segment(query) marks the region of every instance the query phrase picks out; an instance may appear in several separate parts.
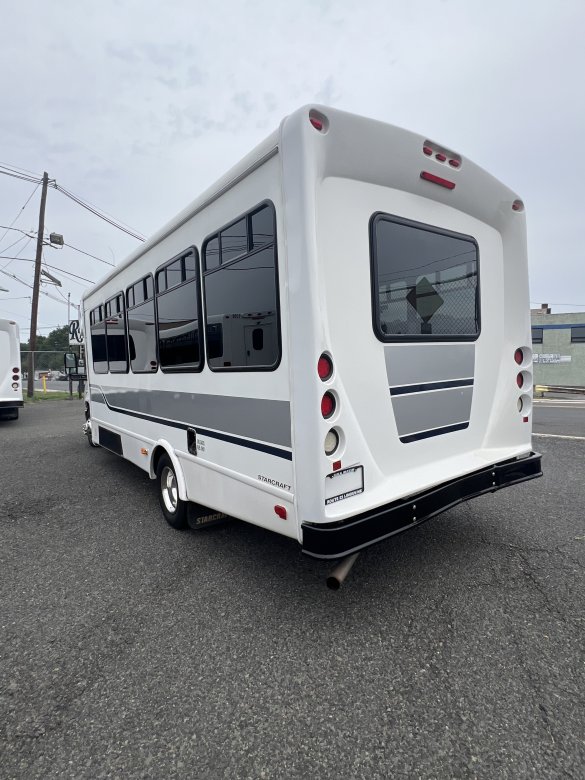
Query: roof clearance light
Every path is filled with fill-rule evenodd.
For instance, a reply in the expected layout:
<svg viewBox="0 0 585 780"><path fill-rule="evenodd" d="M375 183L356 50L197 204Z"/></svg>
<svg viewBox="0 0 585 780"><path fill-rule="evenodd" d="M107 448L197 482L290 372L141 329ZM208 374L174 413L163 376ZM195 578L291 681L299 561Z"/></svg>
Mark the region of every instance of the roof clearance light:
<svg viewBox="0 0 585 780"><path fill-rule="evenodd" d="M520 200L515 200L512 204L512 210L519 212L522 212L524 209L524 205L522 201Z"/></svg>
<svg viewBox="0 0 585 780"><path fill-rule="evenodd" d="M324 133L328 132L329 124L327 117L320 112L313 109L309 112L309 120L312 126L318 131Z"/></svg>
<svg viewBox="0 0 585 780"><path fill-rule="evenodd" d="M519 365L521 365L524 359L524 355L523 351L519 348L515 350L514 357L515 362Z"/></svg>
<svg viewBox="0 0 585 780"><path fill-rule="evenodd" d="M432 155L432 148L428 146L423 146L423 153L428 156Z"/></svg>
<svg viewBox="0 0 585 780"><path fill-rule="evenodd" d="M445 162L447 158L445 154L441 153L437 153L435 156L437 160L441 162Z"/></svg>
<svg viewBox="0 0 585 780"><path fill-rule="evenodd" d="M333 371L333 365L330 357L326 354L322 354L318 361L318 374L320 379L324 381L328 380L332 375Z"/></svg>
<svg viewBox="0 0 585 780"><path fill-rule="evenodd" d="M459 168L461 164L459 160L454 159L450 159L449 161L449 165L454 168Z"/></svg>
<svg viewBox="0 0 585 780"><path fill-rule="evenodd" d="M447 180L425 171L421 171L420 178L433 183L437 184L450 190L452 190L456 187L455 183Z"/></svg>

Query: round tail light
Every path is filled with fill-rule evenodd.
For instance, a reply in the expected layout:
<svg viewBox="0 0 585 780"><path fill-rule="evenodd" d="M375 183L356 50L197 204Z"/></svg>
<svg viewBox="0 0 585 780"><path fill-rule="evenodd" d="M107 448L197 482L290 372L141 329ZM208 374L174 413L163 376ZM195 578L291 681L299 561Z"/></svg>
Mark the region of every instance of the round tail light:
<svg viewBox="0 0 585 780"><path fill-rule="evenodd" d="M322 415L325 419L330 418L333 414L335 410L336 404L334 396L331 393L327 392L323 396L321 402L321 411Z"/></svg>
<svg viewBox="0 0 585 780"><path fill-rule="evenodd" d="M319 378L323 381L328 380L331 376L333 372L333 365L330 357L326 354L322 354L318 361L318 372Z"/></svg>
<svg viewBox="0 0 585 780"><path fill-rule="evenodd" d="M522 373L518 373L516 379L517 384L518 388L522 388L522 387L524 383L524 379Z"/></svg>
<svg viewBox="0 0 585 780"><path fill-rule="evenodd" d="M18 367L14 367L13 369L13 373L18 374L20 369Z"/></svg>
<svg viewBox="0 0 585 780"><path fill-rule="evenodd" d="M17 374L13 374L12 378L14 382L17 382L19 379L19 375Z"/></svg>
<svg viewBox="0 0 585 780"><path fill-rule="evenodd" d="M519 365L521 365L524 359L524 354L522 350L523 349L517 348L514 354L514 358L515 362Z"/></svg>

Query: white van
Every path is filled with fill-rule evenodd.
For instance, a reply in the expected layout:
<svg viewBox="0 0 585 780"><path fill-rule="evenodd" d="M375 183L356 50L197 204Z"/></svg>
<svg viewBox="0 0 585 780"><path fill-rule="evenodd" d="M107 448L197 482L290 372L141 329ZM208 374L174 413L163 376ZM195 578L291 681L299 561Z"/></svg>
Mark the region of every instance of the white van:
<svg viewBox="0 0 585 780"><path fill-rule="evenodd" d="M516 194L458 152L418 134L333 109L317 106L301 108L219 181L84 295L88 385L85 429L91 441L138 465L156 479L163 514L175 528L229 515L298 540L307 555L337 559L414 526L466 499L540 476L540 456L531 450L532 371L524 204Z"/></svg>

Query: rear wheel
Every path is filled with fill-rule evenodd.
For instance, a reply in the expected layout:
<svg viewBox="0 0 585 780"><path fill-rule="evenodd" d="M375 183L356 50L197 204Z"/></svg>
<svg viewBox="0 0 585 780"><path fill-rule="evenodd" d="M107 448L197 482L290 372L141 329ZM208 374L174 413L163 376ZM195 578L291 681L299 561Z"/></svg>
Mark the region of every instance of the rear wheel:
<svg viewBox="0 0 585 780"><path fill-rule="evenodd" d="M183 501L179 498L178 487L178 483L175 469L168 455L164 454L160 457L157 467L157 479L159 502L164 516L168 523L175 529L183 529L187 527L187 502Z"/></svg>

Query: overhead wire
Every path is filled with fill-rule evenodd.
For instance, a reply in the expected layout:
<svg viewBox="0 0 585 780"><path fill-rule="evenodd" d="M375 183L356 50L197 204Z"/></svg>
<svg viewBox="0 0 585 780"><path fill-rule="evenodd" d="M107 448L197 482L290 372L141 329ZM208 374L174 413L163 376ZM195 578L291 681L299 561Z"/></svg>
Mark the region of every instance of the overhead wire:
<svg viewBox="0 0 585 780"><path fill-rule="evenodd" d="M52 185L54 188L86 210L127 234L134 238L143 242L147 239L144 236L125 226L113 218L110 217L82 199L55 182Z"/></svg>

